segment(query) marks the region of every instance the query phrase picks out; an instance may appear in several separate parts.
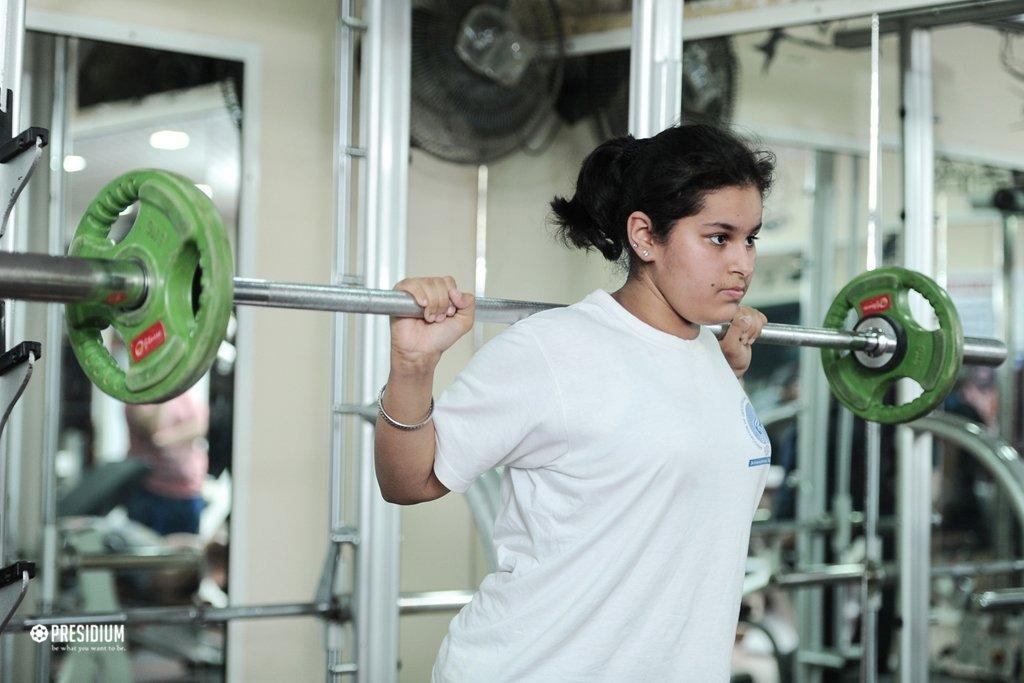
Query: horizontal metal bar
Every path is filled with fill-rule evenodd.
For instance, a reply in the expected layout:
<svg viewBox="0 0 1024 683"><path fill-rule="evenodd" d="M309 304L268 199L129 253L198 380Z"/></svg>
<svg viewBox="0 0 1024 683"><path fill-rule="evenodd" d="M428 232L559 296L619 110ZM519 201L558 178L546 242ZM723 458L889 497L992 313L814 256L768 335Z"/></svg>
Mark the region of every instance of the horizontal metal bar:
<svg viewBox="0 0 1024 683"><path fill-rule="evenodd" d="M140 264L102 260L0 252L0 297L42 301L96 301L114 297L126 308L141 302L145 291L145 275ZM408 293L398 291L234 278L234 303L241 305L411 317L421 317L422 310ZM756 343L856 350L877 354L894 351L897 340L874 333L864 333L770 323L764 327ZM511 323L557 305L553 304L481 297L476 303L476 319L481 322ZM1000 365L1006 357L1006 347L1002 342L992 339L965 338L964 361L973 364ZM706 326L716 337L722 338L728 330L728 324Z"/></svg>
<svg viewBox="0 0 1024 683"><path fill-rule="evenodd" d="M836 529L837 523L830 515L824 515L816 519L804 520L770 520L753 522L751 528L751 536L770 537L794 535L801 532L816 533L827 533ZM881 517L875 527L880 531L890 531L896 528L896 520L894 516ZM850 514L850 523L853 528L858 528L864 525L863 512L853 510Z"/></svg>
<svg viewBox="0 0 1024 683"><path fill-rule="evenodd" d="M346 609L327 603L291 603L226 607L222 608L205 607L159 607L133 608L115 612L99 613L58 614L12 620L7 627L13 631L25 631L38 624L47 626L58 625L121 624L126 625L188 623L219 623L241 619L257 619L307 616L336 617L342 620L349 619Z"/></svg>
<svg viewBox="0 0 1024 683"><path fill-rule="evenodd" d="M865 570L863 564L842 564L798 571L785 572L772 577L772 584L782 587L804 587L858 581L862 578Z"/></svg>
<svg viewBox="0 0 1024 683"><path fill-rule="evenodd" d="M793 588L826 585L858 581L863 577L866 570L863 564L843 564L841 565L827 565L795 571L776 574L772 578L772 583L777 586ZM959 577L1008 574L1024 571L1024 560L997 560L988 562L935 565L931 567L931 577ZM895 564L887 564L869 574L868 580L889 583L894 582L899 573Z"/></svg>
<svg viewBox="0 0 1024 683"><path fill-rule="evenodd" d="M702 39L743 34L776 29L868 17L875 12L887 16L895 12L907 18L925 13L935 14L950 6L959 7L979 2L977 0L860 0L853 2L846 0L807 0L803 2L787 2L723 12L714 10L704 15L686 13L682 33L684 43ZM629 50L632 38L630 25L606 30L567 36L565 53L571 56Z"/></svg>
<svg viewBox="0 0 1024 683"><path fill-rule="evenodd" d="M399 608L400 614L414 614L457 611L469 603L475 591L463 590L454 590L452 591L437 591L417 593L403 593L399 599Z"/></svg>
<svg viewBox="0 0 1024 683"><path fill-rule="evenodd" d="M941 8L935 8L924 12L916 11L911 13L899 12L888 14L880 21L879 30L881 34L899 32L902 27L923 28L936 28L955 24L972 23L982 23L1004 19L1021 14L1022 8L1020 0L963 0ZM835 33L834 43L838 48L859 49L870 45L870 29L854 29Z"/></svg>
<svg viewBox="0 0 1024 683"><path fill-rule="evenodd" d="M363 314L375 314L405 317L422 317L423 311L408 293L399 291L281 282L251 279L236 278L234 298L236 304L278 308L289 308ZM476 305L476 320L482 322L511 323L543 310L556 306L552 304L488 298L479 298Z"/></svg>
<svg viewBox="0 0 1024 683"><path fill-rule="evenodd" d="M834 650L813 651L809 650L802 650L797 653L798 661L802 664L824 668L839 670L845 668L848 659L842 654Z"/></svg>
<svg viewBox="0 0 1024 683"><path fill-rule="evenodd" d="M334 664L329 667L329 673L336 675L346 675L353 674L358 672L358 664L354 662L344 662L346 663Z"/></svg>
<svg viewBox="0 0 1024 683"><path fill-rule="evenodd" d="M342 622L351 620L351 613L346 600L342 600L341 604L323 603L296 603L236 606L223 608L181 607L158 607L136 608L104 613L69 613L13 619L6 628L13 631L25 631L40 623L45 626L58 625L123 624L218 623L241 619L254 619L314 616L335 619ZM470 601L475 592L467 590L404 592L399 598L398 607L401 614L417 614L458 611Z"/></svg>
<svg viewBox="0 0 1024 683"><path fill-rule="evenodd" d="M122 261L91 259L40 254L0 252L0 290L2 298L54 302L110 301L125 309L137 307L144 301L146 292L146 276L140 263Z"/></svg>
<svg viewBox="0 0 1024 683"><path fill-rule="evenodd" d="M977 594L972 597L972 603L975 608L982 611L1013 610L1024 607L1024 588L1012 588L1008 589L990 590Z"/></svg>
<svg viewBox="0 0 1024 683"><path fill-rule="evenodd" d="M62 560L62 568L74 570L90 570L99 569L122 570L193 569L201 567L203 560L203 556L195 552L160 552L158 553L111 554L95 553L67 553Z"/></svg>
<svg viewBox="0 0 1024 683"><path fill-rule="evenodd" d="M963 563L933 566L931 572L933 577L943 576L948 577L961 577L1006 574L1020 572L1024 572L1024 559L1016 560L999 560L977 563Z"/></svg>

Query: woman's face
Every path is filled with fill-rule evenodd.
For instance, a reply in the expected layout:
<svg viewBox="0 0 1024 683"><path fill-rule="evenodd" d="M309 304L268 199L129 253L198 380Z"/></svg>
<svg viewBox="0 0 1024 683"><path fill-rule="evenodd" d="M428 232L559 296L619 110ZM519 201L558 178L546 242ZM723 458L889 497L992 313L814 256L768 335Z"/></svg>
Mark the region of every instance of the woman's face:
<svg viewBox="0 0 1024 683"><path fill-rule="evenodd" d="M699 214L677 220L665 244L653 244L651 276L658 289L680 317L695 324L716 324L732 320L753 277L756 254L755 241L762 222L762 198L756 186L728 186L705 195L704 208Z"/></svg>

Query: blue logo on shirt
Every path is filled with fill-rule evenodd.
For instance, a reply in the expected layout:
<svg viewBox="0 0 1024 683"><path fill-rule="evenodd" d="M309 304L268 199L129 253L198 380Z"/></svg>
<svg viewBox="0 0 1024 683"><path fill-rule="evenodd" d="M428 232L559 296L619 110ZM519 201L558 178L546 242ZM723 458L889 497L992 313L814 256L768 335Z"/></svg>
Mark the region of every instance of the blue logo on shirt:
<svg viewBox="0 0 1024 683"><path fill-rule="evenodd" d="M758 418L748 398L744 396L741 402L741 408L747 430L749 435L759 447L763 455L749 460L748 467L753 467L768 464L770 463L770 443L768 435L764 427Z"/></svg>

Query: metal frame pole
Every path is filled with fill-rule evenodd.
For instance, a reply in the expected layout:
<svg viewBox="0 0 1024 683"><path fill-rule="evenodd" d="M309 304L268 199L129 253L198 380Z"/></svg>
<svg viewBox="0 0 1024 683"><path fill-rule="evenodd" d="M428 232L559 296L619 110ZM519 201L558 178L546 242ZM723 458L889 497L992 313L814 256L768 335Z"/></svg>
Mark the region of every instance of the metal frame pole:
<svg viewBox="0 0 1024 683"><path fill-rule="evenodd" d="M1010 443L1016 443L1016 371L1015 354L1011 350L1016 348L1016 317L1019 296L1014 285L1016 266L1016 216L1003 211L1001 215L1000 227L1001 239L996 241L994 269L1001 274L993 288L994 310L997 329L1006 343L1011 361L1000 366L996 374L998 401L997 428L1000 434ZM992 532L993 544L997 556L1005 556L1012 553L1018 540L1014 534L1016 526L1010 519L1009 502L1003 492L997 491L993 504L995 519Z"/></svg>
<svg viewBox="0 0 1024 683"><path fill-rule="evenodd" d="M59 549L57 528L56 473L56 455L59 448L62 372L63 312L60 306L50 305L46 307L46 335L44 357L52 360L46 365L44 379L44 427L41 458L42 499L41 504L41 590L37 609L44 615L52 612L56 601L58 573L57 568ZM64 228L66 217L66 204L65 177L62 162L68 142L69 80L75 77L67 69L70 37L54 36L53 89L53 112L51 123L49 184L50 190L48 237L48 252L53 255L64 254ZM49 680L51 660L48 648L36 648L37 680Z"/></svg>
<svg viewBox="0 0 1024 683"><path fill-rule="evenodd" d="M682 109L681 96L682 76L683 22L683 0L634 0L632 10L632 33L630 75L629 130L637 139L650 137L680 121Z"/></svg>
<svg viewBox="0 0 1024 683"><path fill-rule="evenodd" d="M1017 242L1018 220L1017 216L1004 211L1001 215L1001 286L1002 292L1001 301L1002 307L995 310L1000 330L1008 349L1008 357L1013 361L1004 365L999 372L999 412L998 417L1000 434L1011 443L1015 443L1017 404L1015 374L1016 349L1018 348L1017 330L1018 310L1020 306L1020 297L1015 285L1017 269Z"/></svg>
<svg viewBox="0 0 1024 683"><path fill-rule="evenodd" d="M830 540L833 555L837 557L849 548L853 534L853 502L851 489L852 473L852 446L854 423L854 414L843 406L839 404L835 439L836 483L831 502L835 528ZM860 205L856 199L861 192L860 157L851 154L848 159L852 186L850 194L855 198L850 205L851 215L847 230L848 238L846 256L846 277L851 278L860 271L859 263ZM844 608L850 597L848 591L836 590L833 595L833 627L836 649L845 653L852 649L854 629L851 618Z"/></svg>
<svg viewBox="0 0 1024 683"><path fill-rule="evenodd" d="M797 521L804 522L819 518L827 512L827 462L820 455L828 451L827 439L830 395L826 378L819 370L815 351L808 349L801 353L800 372L800 395L803 408L798 416L797 468L799 474L797 509ZM803 321L822 320L830 302L826 295L832 288L830 265L834 256L834 234L828 217L834 215L834 186L835 154L818 151L813 157L814 188L812 252L806 255L810 277L804 279L801 295L801 317ZM824 618L824 595L820 589L801 591L795 598L800 650L818 652L823 648ZM824 562L825 540L820 535L803 532L797 536L797 551L801 567ZM815 682L821 680L821 669L809 662L798 659L797 676L798 681Z"/></svg>
<svg viewBox="0 0 1024 683"><path fill-rule="evenodd" d="M351 284L346 278L349 261L350 224L350 202L354 161L366 154L353 139L356 32L365 30L365 24L355 18L352 0L339 0L336 33L335 80L334 213L334 250L332 268L332 283L336 285ZM346 491L345 445L354 423L337 408L346 402L348 358L352 335L348 316L336 313L332 318L332 347L331 432L329 458L329 537L323 577L325 592L332 596L337 589L344 560L340 551L344 539L351 539L355 536L345 522L344 498ZM339 668L343 665L346 627L335 621L327 621L324 628L326 682L335 681Z"/></svg>
<svg viewBox="0 0 1024 683"><path fill-rule="evenodd" d="M24 0L0 0L0 19L3 23L0 35L0 110L11 119L11 130L17 130L19 119L18 112L22 71L25 4ZM0 519L0 567L7 563L7 550L5 546L6 528L7 489L6 472L7 450L10 444L9 430L0 443ZM11 325L11 312L8 303L0 301L0 335L3 339L3 351L15 344L13 337L19 331L11 328L24 326ZM15 243L15 217L12 213L4 229L0 227L0 251L10 251ZM11 90L14 94L10 111L7 111L6 90Z"/></svg>
<svg viewBox="0 0 1024 683"><path fill-rule="evenodd" d="M368 287L388 287L405 275L405 258L408 178L411 44L411 0L376 0L367 4L367 27L361 77L367 86L360 119L367 147L365 210L365 274ZM357 680L363 683L393 683L397 678L399 612L400 508L382 500L376 483L373 460L373 427L363 424L357 449L359 480L358 525L361 540L358 547L353 607L357 645ZM366 362L362 368L360 394L367 404L386 378L390 367L388 319L377 317L363 319L362 347Z"/></svg>
<svg viewBox="0 0 1024 683"><path fill-rule="evenodd" d="M924 434L915 435L909 427L900 427L897 432L898 486L898 561L900 569L899 603L902 625L900 644L900 680L906 683L924 683L928 678L929 653L930 537L932 438ZM927 29L905 29L900 35L902 85L904 202L905 211L904 264L928 275L933 272L934 192L932 78L931 35ZM904 381L898 390L900 403L914 398L921 391ZM930 308L922 301L914 313L922 321L931 318Z"/></svg>
<svg viewBox="0 0 1024 683"><path fill-rule="evenodd" d="M880 123L881 113L880 74L881 65L880 19L877 13L871 17L871 79L870 83L868 241L868 251L866 255L866 267L869 271L882 265L884 254L884 238L880 213L881 177ZM865 565L870 571L880 566L883 560L882 546L877 527L879 512L881 477L881 429L878 423L868 421L865 425L864 482L864 513ZM877 678L878 658L877 635L877 612L880 606L881 596L878 585L870 583L866 578L860 584L861 616L860 643L860 682L873 683Z"/></svg>

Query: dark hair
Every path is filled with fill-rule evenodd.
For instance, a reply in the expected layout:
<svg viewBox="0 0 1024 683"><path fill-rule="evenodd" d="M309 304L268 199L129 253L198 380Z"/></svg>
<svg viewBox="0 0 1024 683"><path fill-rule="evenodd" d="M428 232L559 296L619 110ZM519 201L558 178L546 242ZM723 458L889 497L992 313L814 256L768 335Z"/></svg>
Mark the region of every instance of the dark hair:
<svg viewBox="0 0 1024 683"><path fill-rule="evenodd" d="M700 213L707 193L729 186L755 186L764 198L771 185L775 162L773 153L753 149L731 132L707 124L690 124L669 128L650 138L636 140L632 135L607 140L592 151L583 162L573 198L555 197L550 204L554 214L552 221L565 245L586 249L597 248L609 261L619 261L624 251L627 255L630 276L635 274L633 252L627 248L626 220L633 211L642 211L651 218L654 238L663 244L677 220Z"/></svg>

